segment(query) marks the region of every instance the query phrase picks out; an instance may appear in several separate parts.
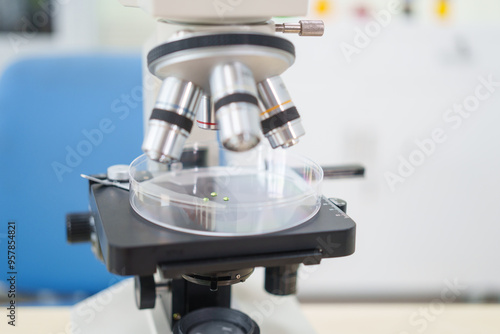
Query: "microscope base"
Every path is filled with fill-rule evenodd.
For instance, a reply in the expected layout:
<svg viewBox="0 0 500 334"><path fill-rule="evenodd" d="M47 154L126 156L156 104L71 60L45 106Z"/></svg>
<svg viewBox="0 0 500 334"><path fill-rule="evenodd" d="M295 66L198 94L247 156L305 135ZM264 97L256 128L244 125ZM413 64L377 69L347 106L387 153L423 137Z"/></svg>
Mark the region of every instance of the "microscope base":
<svg viewBox="0 0 500 334"><path fill-rule="evenodd" d="M155 334L168 334L172 332L166 330L169 326L160 302L157 301L155 309L139 311L135 305L134 296L134 284L133 279L127 279L75 305L71 313L72 323L72 333L87 334L115 333L128 334L142 333ZM262 288L263 284L259 278L264 276L259 273L255 273L247 282L233 286L233 298L232 303L233 307L247 314L258 323L262 334L290 334L315 333L313 329L301 311L300 305L294 296L280 297L267 294Z"/></svg>

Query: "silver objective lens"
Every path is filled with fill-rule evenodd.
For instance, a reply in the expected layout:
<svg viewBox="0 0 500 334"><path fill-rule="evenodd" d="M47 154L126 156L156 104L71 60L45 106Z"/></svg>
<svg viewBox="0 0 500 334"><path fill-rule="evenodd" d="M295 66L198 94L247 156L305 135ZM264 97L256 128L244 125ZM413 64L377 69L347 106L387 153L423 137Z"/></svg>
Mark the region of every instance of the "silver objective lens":
<svg viewBox="0 0 500 334"><path fill-rule="evenodd" d="M150 159L164 163L180 159L184 145L190 133L198 106L202 96L202 90L191 82L184 81L173 77L169 77L164 80L159 92L155 106L150 118L148 132L144 140L142 148Z"/></svg>
<svg viewBox="0 0 500 334"><path fill-rule="evenodd" d="M199 128L209 130L218 130L218 126L216 121L215 112L213 105L212 100L210 96L204 95L200 104L199 109L197 113L197 124Z"/></svg>
<svg viewBox="0 0 500 334"><path fill-rule="evenodd" d="M246 151L256 146L260 141L261 129L259 115L260 111L258 104L256 85L251 70L241 63L236 62L218 65L213 69L210 80L211 93L218 126L220 130L220 138L223 145L226 149L233 151Z"/></svg>
<svg viewBox="0 0 500 334"><path fill-rule="evenodd" d="M264 134L273 148L281 147L285 148L290 147L298 143L300 137L304 135L305 131L302 125L299 114L280 76L275 76L259 83L258 86L259 96L266 110L260 113L262 128Z"/></svg>

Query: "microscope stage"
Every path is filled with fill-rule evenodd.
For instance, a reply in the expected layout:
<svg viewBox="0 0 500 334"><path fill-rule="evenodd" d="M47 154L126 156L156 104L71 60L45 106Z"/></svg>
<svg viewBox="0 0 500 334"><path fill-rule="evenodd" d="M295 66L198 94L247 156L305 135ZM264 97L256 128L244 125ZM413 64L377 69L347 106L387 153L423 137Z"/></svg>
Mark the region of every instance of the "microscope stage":
<svg viewBox="0 0 500 334"><path fill-rule="evenodd" d="M178 277L183 274L195 272L214 272L263 266L270 267L296 263L303 263L307 265L319 264L322 258L349 256L355 250L355 222L329 200L322 198L320 211L310 220L293 228L278 232L259 235L230 237L208 236L179 232L156 225L144 219L135 212L129 203L129 192L119 188L93 184L91 188L91 208L99 241L105 264L110 272L121 275L145 276L155 274L158 265L162 268L163 274L171 278Z"/></svg>

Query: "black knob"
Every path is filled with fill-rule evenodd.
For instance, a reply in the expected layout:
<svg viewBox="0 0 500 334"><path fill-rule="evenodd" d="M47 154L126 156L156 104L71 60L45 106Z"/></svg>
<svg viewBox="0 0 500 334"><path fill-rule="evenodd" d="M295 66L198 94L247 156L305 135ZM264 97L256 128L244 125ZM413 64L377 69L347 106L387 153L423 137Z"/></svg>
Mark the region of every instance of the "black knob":
<svg viewBox="0 0 500 334"><path fill-rule="evenodd" d="M266 268L265 275L265 290L270 293L276 295L284 296L294 294L296 293L297 279L299 264L292 264L294 265L289 265L274 267L270 267Z"/></svg>
<svg viewBox="0 0 500 334"><path fill-rule="evenodd" d="M88 212L84 213L73 213L66 215L66 223L67 241L70 243L87 242L91 241L91 235L93 231L93 227L91 221L92 217L91 213Z"/></svg>
<svg viewBox="0 0 500 334"><path fill-rule="evenodd" d="M226 308L213 307L209 308L203 308L192 312L180 319L174 327L173 332L175 334L211 334L230 333L253 334L260 334L260 330L257 324L247 315L237 310Z"/></svg>
<svg viewBox="0 0 500 334"><path fill-rule="evenodd" d="M347 202L341 199L337 198L329 198L329 201L339 208L339 209L345 213L346 213L347 207Z"/></svg>
<svg viewBox="0 0 500 334"><path fill-rule="evenodd" d="M344 165L340 166L321 166L323 170L325 179L337 179L357 177L364 177L365 172L365 168L361 165Z"/></svg>
<svg viewBox="0 0 500 334"><path fill-rule="evenodd" d="M135 276L135 297L137 308L141 310L144 309L151 309L155 307L156 293L156 285L153 276Z"/></svg>

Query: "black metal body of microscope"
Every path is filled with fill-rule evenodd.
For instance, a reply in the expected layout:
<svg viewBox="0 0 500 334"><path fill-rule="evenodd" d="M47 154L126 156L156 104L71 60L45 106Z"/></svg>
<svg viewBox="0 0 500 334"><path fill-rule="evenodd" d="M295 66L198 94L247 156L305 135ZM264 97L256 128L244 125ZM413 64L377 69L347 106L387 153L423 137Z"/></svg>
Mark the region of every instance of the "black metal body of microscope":
<svg viewBox="0 0 500 334"><path fill-rule="evenodd" d="M345 214L346 204L343 200L322 198L320 211L310 220L298 226L279 232L259 235L232 237L213 237L180 232L161 227L143 219L130 207L128 190L100 184L90 181L90 213L67 215L68 242L92 241L94 251L103 261L110 272L125 276L135 276L136 300L139 309L153 308L160 299L174 333L184 333L182 326L189 326L190 319L203 319L212 320L219 317L221 321L231 321L248 333L259 333L258 327L251 319L240 312L230 309L231 284L245 281L252 273L254 267L265 267L265 290L276 295L288 295L296 293L297 272L300 264L315 265L325 258L348 256L355 251L355 222ZM325 167L325 177L336 178L363 176L364 168L359 166ZM196 317L187 317L192 311L197 311ZM183 156L183 160L194 158ZM157 272L156 283L154 276Z"/></svg>

